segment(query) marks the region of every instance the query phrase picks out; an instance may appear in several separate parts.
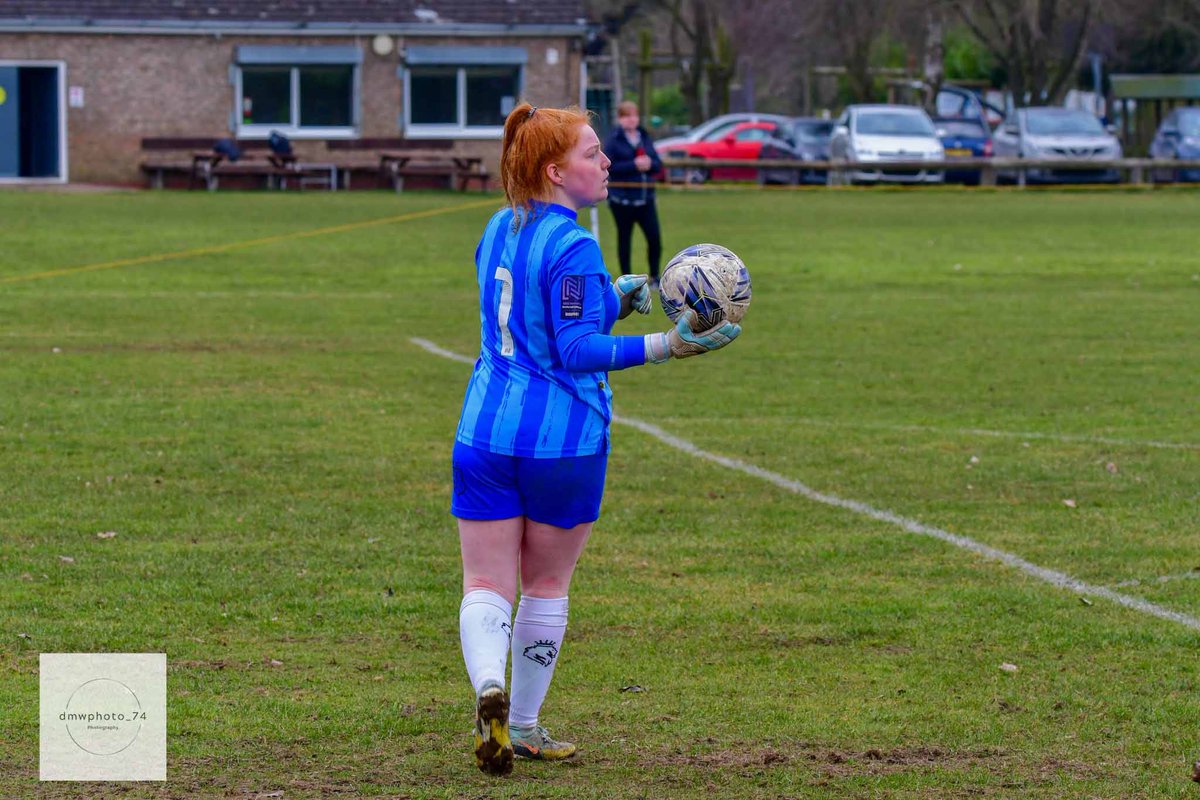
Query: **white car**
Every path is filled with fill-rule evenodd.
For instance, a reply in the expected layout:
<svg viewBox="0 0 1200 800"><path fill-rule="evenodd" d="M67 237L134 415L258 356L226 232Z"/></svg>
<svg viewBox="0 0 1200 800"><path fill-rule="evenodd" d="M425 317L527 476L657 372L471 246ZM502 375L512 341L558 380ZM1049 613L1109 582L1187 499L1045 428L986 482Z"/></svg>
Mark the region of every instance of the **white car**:
<svg viewBox="0 0 1200 800"><path fill-rule="evenodd" d="M913 106L875 104L849 105L836 122L830 146L831 159L861 162L882 161L912 161L913 168L891 167L875 170L861 168L848 174L848 178L852 183L886 182L923 183L940 183L944 181L944 172L921 167L922 162L944 160L944 149L934 125L924 110Z"/></svg>
<svg viewBox="0 0 1200 800"><path fill-rule="evenodd" d="M1119 140L1103 126L1094 115L1086 111L1054 107L1032 107L1015 110L993 134L994 151L997 158L1085 161L1106 161L1121 158L1123 152ZM1121 177L1118 169L1098 168L1094 170L1068 170L1038 169L1026 170L1026 180L1030 182L1117 182ZM998 177L1010 180L1017 179L1017 172L1000 173Z"/></svg>

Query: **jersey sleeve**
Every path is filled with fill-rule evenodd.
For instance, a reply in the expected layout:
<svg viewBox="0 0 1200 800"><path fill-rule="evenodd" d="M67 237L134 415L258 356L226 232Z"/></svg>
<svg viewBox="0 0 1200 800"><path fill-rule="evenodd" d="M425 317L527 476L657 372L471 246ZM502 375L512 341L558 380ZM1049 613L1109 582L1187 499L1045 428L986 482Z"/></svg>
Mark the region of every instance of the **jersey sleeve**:
<svg viewBox="0 0 1200 800"><path fill-rule="evenodd" d="M598 372L624 369L645 363L644 340L642 336L613 336L606 333L610 325L607 305L614 296L614 290L603 262L598 243L590 236L570 245L549 271L548 287L553 330L552 345L565 369L571 372Z"/></svg>

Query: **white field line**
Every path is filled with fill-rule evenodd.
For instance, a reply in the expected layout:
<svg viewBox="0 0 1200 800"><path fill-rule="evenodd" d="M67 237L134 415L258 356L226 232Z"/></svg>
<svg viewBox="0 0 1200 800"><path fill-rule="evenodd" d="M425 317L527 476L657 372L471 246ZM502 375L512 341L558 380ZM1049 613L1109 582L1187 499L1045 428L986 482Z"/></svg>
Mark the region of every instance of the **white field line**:
<svg viewBox="0 0 1200 800"><path fill-rule="evenodd" d="M1131 587L1141 585L1162 584L1179 580L1189 580L1200 579L1200 571L1195 570L1184 573L1159 576L1154 578L1138 579L1132 579L1113 584L1113 588Z"/></svg>
<svg viewBox="0 0 1200 800"><path fill-rule="evenodd" d="M1018 556L953 533L856 501L817 491L799 482L748 463L702 450L690 442L670 434L654 425L632 418L615 415L613 421L639 430L680 451L763 480L785 490L825 505L845 509L873 519L891 524L909 532L931 537L998 562L1057 587L1085 596L1104 598L1127 608L1200 631L1200 619L1106 587L1089 584L1063 573L1034 564ZM412 338L411 342L433 354L465 364L474 364L474 359L444 349L426 339Z"/></svg>

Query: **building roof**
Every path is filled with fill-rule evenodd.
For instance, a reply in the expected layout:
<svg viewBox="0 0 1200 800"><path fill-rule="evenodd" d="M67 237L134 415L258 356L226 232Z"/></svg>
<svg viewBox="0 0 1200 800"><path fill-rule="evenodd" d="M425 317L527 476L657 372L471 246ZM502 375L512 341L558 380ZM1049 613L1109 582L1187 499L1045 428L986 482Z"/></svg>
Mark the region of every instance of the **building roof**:
<svg viewBox="0 0 1200 800"><path fill-rule="evenodd" d="M1192 74L1173 74L1167 75L1145 74L1112 74L1110 78L1113 96L1119 99L1132 98L1145 99L1181 99L1192 100L1200 98L1200 75Z"/></svg>
<svg viewBox="0 0 1200 800"><path fill-rule="evenodd" d="M5 0L0 5L0 30L90 27L108 29L168 28L189 29L281 29L312 28L365 29L454 28L537 27L582 29L586 22L582 0Z"/></svg>

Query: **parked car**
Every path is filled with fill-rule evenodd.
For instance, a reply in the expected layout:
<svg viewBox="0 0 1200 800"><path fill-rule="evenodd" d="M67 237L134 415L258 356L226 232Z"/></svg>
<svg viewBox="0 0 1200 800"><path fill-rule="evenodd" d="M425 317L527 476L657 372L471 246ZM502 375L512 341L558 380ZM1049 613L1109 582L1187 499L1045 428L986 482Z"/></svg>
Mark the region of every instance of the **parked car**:
<svg viewBox="0 0 1200 800"><path fill-rule="evenodd" d="M719 116L701 123L684 134L655 140L655 147L661 156L669 156L672 148L682 151L689 145L697 142L719 140L733 130L734 126L747 122L769 122L781 126L788 124L790 118L781 115L741 112ZM667 170L668 179L674 181L683 181L688 177L683 169L675 167ZM697 173L690 177L698 177Z"/></svg>
<svg viewBox="0 0 1200 800"><path fill-rule="evenodd" d="M764 121L736 123L726 132L719 136L699 141L673 145L666 150L659 148L660 154L675 158L730 159L758 161L764 141L773 137L777 138L784 130L784 123ZM701 183L710 180L756 180L758 170L754 167L698 167L688 167L682 175L687 182Z"/></svg>
<svg viewBox="0 0 1200 800"><path fill-rule="evenodd" d="M924 169L922 162L943 160L944 150L931 120L924 110L912 106L867 104L848 106L836 122L830 145L832 158L861 162L882 161L912 161L914 168L890 167L880 170L860 169L849 174L849 181L856 183L874 182L939 183L943 181L942 172Z"/></svg>
<svg viewBox="0 0 1200 800"><path fill-rule="evenodd" d="M1123 157L1120 141L1103 126L1095 116L1086 111L1052 107L1033 107L1015 110L993 134L994 150L996 158L1012 158L1083 161L1091 160L1104 161ZM1030 182L1117 182L1120 178L1119 170L1100 167L1093 170L1030 169L1026 171L1026 180ZM1017 172L1002 172L997 176L1011 181L1017 177Z"/></svg>
<svg viewBox="0 0 1200 800"><path fill-rule="evenodd" d="M1149 153L1151 158L1162 159L1189 160L1200 159L1200 107L1185 107L1173 110L1161 123L1150 146ZM1192 182L1200 181L1200 169L1177 169L1154 175L1156 179Z"/></svg>
<svg viewBox="0 0 1200 800"><path fill-rule="evenodd" d="M660 151L668 147L717 138L726 134L737 124L747 122L772 122L785 126L791 119L782 115L739 112L715 117L700 124L681 135L656 139L655 144Z"/></svg>
<svg viewBox="0 0 1200 800"><path fill-rule="evenodd" d="M1005 114L1003 109L982 98L979 94L971 90L950 84L942 86L934 101L935 108L934 119L966 119L979 121L989 130L1004 119Z"/></svg>
<svg viewBox="0 0 1200 800"><path fill-rule="evenodd" d="M761 159L794 160L812 165L828 162L830 141L834 125L833 121L814 117L801 117L793 120L788 128L763 142L760 154ZM758 177L761 184L774 184L825 183L827 170L823 166L819 169L813 166L799 167L793 168L782 168L760 169Z"/></svg>
<svg viewBox="0 0 1200 800"><path fill-rule="evenodd" d="M982 119L954 118L935 117L933 121L947 161L970 158L989 158L993 156L993 144L991 134ZM945 182L964 183L970 185L980 185L980 169L966 169L964 170L948 170L945 174Z"/></svg>

